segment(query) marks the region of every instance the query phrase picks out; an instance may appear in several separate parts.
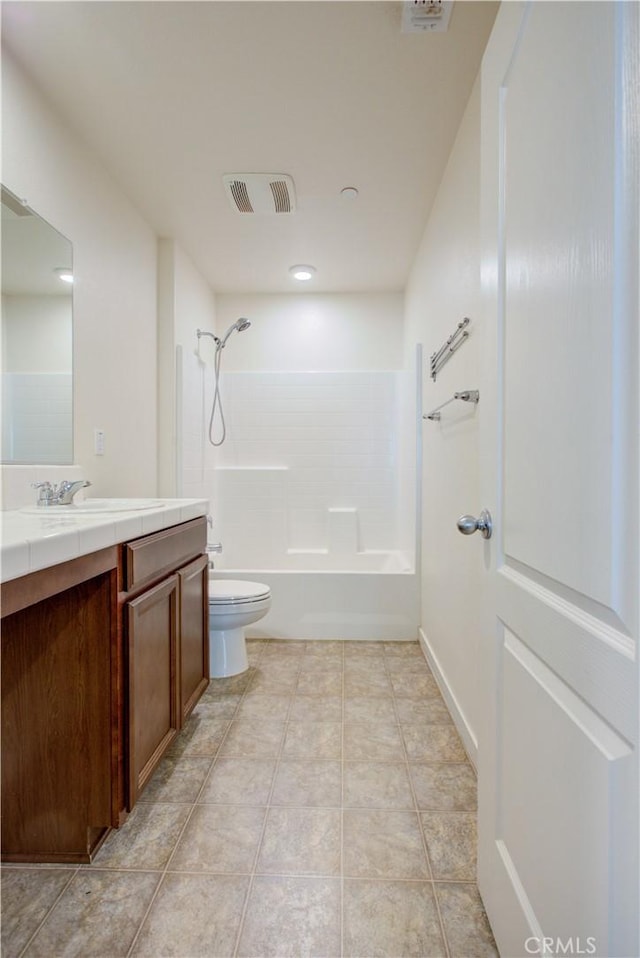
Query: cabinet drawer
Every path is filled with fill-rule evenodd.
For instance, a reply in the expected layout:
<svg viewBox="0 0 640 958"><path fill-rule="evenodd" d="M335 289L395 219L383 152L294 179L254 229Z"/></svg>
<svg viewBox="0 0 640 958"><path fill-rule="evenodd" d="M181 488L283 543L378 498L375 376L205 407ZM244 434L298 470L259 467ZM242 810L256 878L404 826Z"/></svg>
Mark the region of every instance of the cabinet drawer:
<svg viewBox="0 0 640 958"><path fill-rule="evenodd" d="M124 586L126 591L131 591L178 568L206 551L206 519L201 517L177 526L169 528L127 543L124 548Z"/></svg>

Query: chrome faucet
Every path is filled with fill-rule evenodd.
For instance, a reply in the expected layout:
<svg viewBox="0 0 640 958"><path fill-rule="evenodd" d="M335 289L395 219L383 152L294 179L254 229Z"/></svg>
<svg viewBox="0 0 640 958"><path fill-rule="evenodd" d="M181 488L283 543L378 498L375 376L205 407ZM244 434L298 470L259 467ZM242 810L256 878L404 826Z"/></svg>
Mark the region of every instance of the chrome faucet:
<svg viewBox="0 0 640 958"><path fill-rule="evenodd" d="M38 507L45 507L61 505L68 505L72 504L74 495L82 488L91 486L91 482L83 480L71 481L63 480L58 484L53 484L48 481L35 482L31 484L33 488L39 489L39 493L37 503Z"/></svg>

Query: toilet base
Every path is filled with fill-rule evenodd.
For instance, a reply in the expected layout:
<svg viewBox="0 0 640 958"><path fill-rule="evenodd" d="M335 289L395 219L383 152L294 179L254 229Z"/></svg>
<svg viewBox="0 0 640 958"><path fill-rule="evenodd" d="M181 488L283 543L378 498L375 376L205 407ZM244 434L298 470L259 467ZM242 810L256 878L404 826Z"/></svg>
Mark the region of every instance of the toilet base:
<svg viewBox="0 0 640 958"><path fill-rule="evenodd" d="M244 632L244 628L237 628L221 631L209 630L209 673L211 678L228 677L239 674L247 670L249 666Z"/></svg>

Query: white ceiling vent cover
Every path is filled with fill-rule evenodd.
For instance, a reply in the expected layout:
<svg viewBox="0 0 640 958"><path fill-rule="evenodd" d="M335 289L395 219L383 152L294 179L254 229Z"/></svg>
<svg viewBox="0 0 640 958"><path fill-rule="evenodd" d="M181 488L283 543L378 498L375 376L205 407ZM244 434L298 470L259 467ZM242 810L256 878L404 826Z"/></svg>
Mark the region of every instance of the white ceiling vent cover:
<svg viewBox="0 0 640 958"><path fill-rule="evenodd" d="M230 202L236 212L243 213L271 214L278 213L293 213L296 209L295 187L292 177L286 174L252 173L223 174L223 183Z"/></svg>
<svg viewBox="0 0 640 958"><path fill-rule="evenodd" d="M453 0L404 0L402 18L402 33L433 32L447 32L451 11L453 4Z"/></svg>

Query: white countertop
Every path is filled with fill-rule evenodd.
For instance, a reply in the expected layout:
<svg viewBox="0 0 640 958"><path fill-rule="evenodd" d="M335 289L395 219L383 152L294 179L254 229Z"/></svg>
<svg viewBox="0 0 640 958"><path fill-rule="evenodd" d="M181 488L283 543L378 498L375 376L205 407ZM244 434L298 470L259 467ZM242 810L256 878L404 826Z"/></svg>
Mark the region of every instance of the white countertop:
<svg viewBox="0 0 640 958"><path fill-rule="evenodd" d="M209 510L209 502L205 499L158 499L159 507L121 512L90 514L77 510L72 506L46 508L37 513L20 510L0 512L2 538L0 554L2 582L121 543L207 514Z"/></svg>

